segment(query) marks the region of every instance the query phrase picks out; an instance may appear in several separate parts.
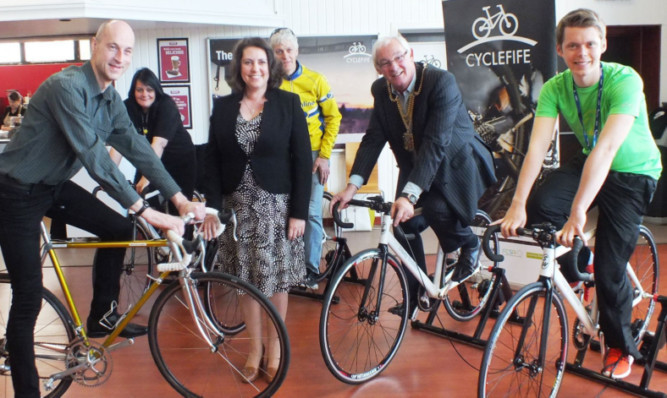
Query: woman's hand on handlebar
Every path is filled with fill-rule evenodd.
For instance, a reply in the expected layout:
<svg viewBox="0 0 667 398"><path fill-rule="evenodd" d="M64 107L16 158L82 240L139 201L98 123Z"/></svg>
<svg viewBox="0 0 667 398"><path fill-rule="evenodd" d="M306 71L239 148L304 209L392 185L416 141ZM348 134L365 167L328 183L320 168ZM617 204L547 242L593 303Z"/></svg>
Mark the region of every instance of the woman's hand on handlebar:
<svg viewBox="0 0 667 398"><path fill-rule="evenodd" d="M500 224L501 233L506 238L513 236L517 236L517 229L525 226L527 219L525 205L513 201L503 218L492 223L491 225Z"/></svg>
<svg viewBox="0 0 667 398"><path fill-rule="evenodd" d="M204 219L203 223L200 230L203 234L204 240L211 240L217 238L217 232L218 226L220 222L217 216L209 214L207 214Z"/></svg>
<svg viewBox="0 0 667 398"><path fill-rule="evenodd" d="M206 208L204 203L198 202L192 202L186 198L183 194L179 192L171 199L178 211L181 216L184 216L190 213L194 214L194 220L199 221L204 220L206 213Z"/></svg>
<svg viewBox="0 0 667 398"><path fill-rule="evenodd" d="M345 209L356 193L358 189L354 184L348 183L347 187L342 191L334 195L331 200L329 210L333 214L333 208L336 203L340 202L339 210Z"/></svg>

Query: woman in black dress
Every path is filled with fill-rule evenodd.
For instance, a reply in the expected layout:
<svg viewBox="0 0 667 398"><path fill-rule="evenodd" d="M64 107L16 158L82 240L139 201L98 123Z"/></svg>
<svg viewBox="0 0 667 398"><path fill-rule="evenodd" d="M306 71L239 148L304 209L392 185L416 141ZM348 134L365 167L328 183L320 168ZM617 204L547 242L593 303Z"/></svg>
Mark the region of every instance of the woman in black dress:
<svg viewBox="0 0 667 398"><path fill-rule="evenodd" d="M147 138L157 156L160 157L165 168L179 185L183 194L188 198L192 198L196 180L196 171L195 148L192 142L190 135L184 127L181 119L181 115L174 101L169 95L165 94L156 75L149 68L142 68L135 73L125 103L128 113L138 132ZM138 173L135 178L136 188L139 193L147 193L152 190L149 186L150 182ZM170 203L170 213L177 214L172 208ZM119 161L118 155L112 155L114 159Z"/></svg>

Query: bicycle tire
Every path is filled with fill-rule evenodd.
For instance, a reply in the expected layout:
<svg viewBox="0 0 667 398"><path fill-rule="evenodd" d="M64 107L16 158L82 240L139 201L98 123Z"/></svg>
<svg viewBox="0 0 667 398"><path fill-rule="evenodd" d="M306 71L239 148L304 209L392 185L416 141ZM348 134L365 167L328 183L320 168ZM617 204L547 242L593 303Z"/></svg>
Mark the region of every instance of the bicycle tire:
<svg viewBox="0 0 667 398"><path fill-rule="evenodd" d="M204 328L209 337L216 343L216 349L213 353L192 322L192 313L183 297L183 289L180 284L174 283L168 286L158 297L151 311L149 322L149 346L156 365L163 376L172 387L185 397L216 397L224 393L225 397L267 397L272 395L284 381L290 363L290 346L285 324L272 304L257 288L230 275L218 272L192 273L190 277L199 298L214 293L215 297L208 297L214 308L208 308L221 318L220 313L231 307L238 306L239 300L228 300L229 292L234 292L257 304L259 308L259 315L275 332L280 345L281 357L277 373L271 383L265 382L265 371L261 369L259 378L251 383L246 383L241 380L240 373L246 362L249 344L256 340L262 341L266 336L250 336L247 329L240 333L232 335L209 328ZM201 313L196 314L201 320Z"/></svg>
<svg viewBox="0 0 667 398"><path fill-rule="evenodd" d="M653 236L651 232L647 227L640 225L639 236L635 249L629 260L631 266L641 285L641 289L650 296L640 300L632 309L631 325L633 336L638 344L641 342L645 334L649 328L651 318L655 309L655 302L652 298L659 293L659 264L657 247ZM634 299L638 299L640 290L633 286Z"/></svg>
<svg viewBox="0 0 667 398"><path fill-rule="evenodd" d="M391 254L387 255L386 270L382 287L380 308L377 307L377 294L379 287L382 255L379 249L368 249L350 258L336 273L331 280L324 299L319 328L320 347L327 367L336 378L348 384L360 384L377 376L384 371L395 356L404 336L409 314L405 306L408 302L407 280L400 262ZM355 283L344 281L344 277L354 270L360 279ZM400 302L404 304L402 315L398 315L388 312L389 308L397 306ZM369 303L366 307L362 302L366 296ZM340 300L335 304L334 296Z"/></svg>
<svg viewBox="0 0 667 398"><path fill-rule="evenodd" d="M40 395L45 398L55 398L60 397L65 393L74 380L70 377L55 381L55 386L48 391L43 383L53 374L67 369L68 365L65 353L59 352L50 347L58 346L64 349L75 337L75 333L72 319L68 311L52 292L43 287L41 309L38 316L34 332L35 350L35 362L40 382ZM10 363L6 347L6 326L11 300L11 292L9 275L3 273L0 277L0 368ZM2 370L0 374L0 389L7 397L14 396L10 371Z"/></svg>
<svg viewBox="0 0 667 398"><path fill-rule="evenodd" d="M444 303L447 313L454 319L461 322L469 321L479 314L487 304L491 295L493 286L496 278L496 274L488 271L490 267L498 266L481 253L479 262L483 263L478 272L463 283L458 285L455 289L450 290L445 298ZM474 233L480 237L480 242L487 226L491 223L491 219L488 214L481 210L477 210L475 217L472 224ZM498 239L495 235L491 243L493 251L498 252ZM452 272L455 266L450 266ZM443 257L443 261L447 261L447 259Z"/></svg>
<svg viewBox="0 0 667 398"><path fill-rule="evenodd" d="M117 310L121 314L126 312L130 307L134 305L143 294L151 282L150 276L157 277L157 272L155 264L157 248L141 247L128 247L125 252L120 279L120 286ZM141 240L151 239L149 234L140 224L136 224L136 235L134 239Z"/></svg>
<svg viewBox="0 0 667 398"><path fill-rule="evenodd" d="M543 364L539 362L541 335L544 331L545 297L546 288L542 282L535 282L524 287L513 296L498 318L492 330L485 349L478 381L478 397L505 396L525 396L556 396L561 384L566 365L568 344L568 331L566 313L562 300L554 289L549 307L550 319L547 332L547 340L543 343L546 350Z"/></svg>

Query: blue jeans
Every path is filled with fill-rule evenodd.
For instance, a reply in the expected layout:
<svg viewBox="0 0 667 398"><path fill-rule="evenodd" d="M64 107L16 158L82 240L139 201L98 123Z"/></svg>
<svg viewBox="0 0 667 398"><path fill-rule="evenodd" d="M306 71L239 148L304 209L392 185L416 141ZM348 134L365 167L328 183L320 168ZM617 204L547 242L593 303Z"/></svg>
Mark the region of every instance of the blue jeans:
<svg viewBox="0 0 667 398"><path fill-rule="evenodd" d="M324 232L322 218L322 202L324 190L324 185L320 183L320 179L319 172L312 175L311 188L311 195L309 205L309 212L304 235L305 253L307 270L319 275L319 270L322 247L322 242L324 238ZM320 151L313 151L312 155L313 163L317 158Z"/></svg>

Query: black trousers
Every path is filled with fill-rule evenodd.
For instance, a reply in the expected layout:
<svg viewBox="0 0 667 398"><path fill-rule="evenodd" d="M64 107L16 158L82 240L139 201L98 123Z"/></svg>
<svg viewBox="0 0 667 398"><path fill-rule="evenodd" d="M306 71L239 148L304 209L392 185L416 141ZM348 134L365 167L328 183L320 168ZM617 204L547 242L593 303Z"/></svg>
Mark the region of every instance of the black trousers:
<svg viewBox="0 0 667 398"><path fill-rule="evenodd" d="M593 203L599 209L595 241L594 269L598 302L600 313L600 326L609 347L621 349L625 355L641 358L633 339L630 327L633 294L631 284L626 273L627 263L634 250L639 233L639 226L658 182L649 176L611 171L602 186ZM530 197L527 205L528 225L544 222L550 222L561 229L569 217L571 205L578 188L586 156L582 155L575 158L566 165L549 174L543 183L534 190ZM588 249L582 251L579 260L587 259L590 253Z"/></svg>
<svg viewBox="0 0 667 398"><path fill-rule="evenodd" d="M33 331L41 303L42 275L40 252L40 223L45 215L62 218L66 223L79 227L107 240L130 239L132 232L132 226L129 220L108 207L82 188L70 181L56 187L39 186L23 187L17 184L0 183L0 245L11 281L13 295L6 332L7 347L11 357L12 379L16 397L36 398L40 396L37 373L35 368ZM111 301L118 299L120 273L125 249L105 249L96 251L93 267L93 297L90 314L94 317L101 317L110 307Z"/></svg>
<svg viewBox="0 0 667 398"><path fill-rule="evenodd" d="M405 234L413 235L413 239L407 240L402 236L395 234L397 239L401 244L415 259L419 267L427 274L423 242L420 234L429 226L433 229L441 247L445 253L452 252L463 246L474 246L477 242L477 238L468 224L461 221L454 211L438 192L425 192L421 196L417 206L422 207L422 214L400 224ZM406 270L408 281L408 288L412 303L416 303L417 294L420 284L412 274Z"/></svg>

